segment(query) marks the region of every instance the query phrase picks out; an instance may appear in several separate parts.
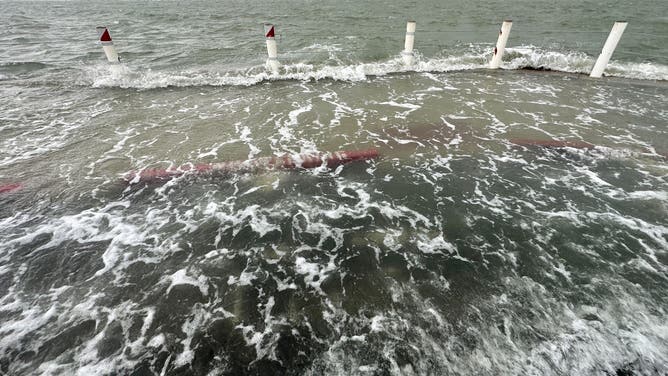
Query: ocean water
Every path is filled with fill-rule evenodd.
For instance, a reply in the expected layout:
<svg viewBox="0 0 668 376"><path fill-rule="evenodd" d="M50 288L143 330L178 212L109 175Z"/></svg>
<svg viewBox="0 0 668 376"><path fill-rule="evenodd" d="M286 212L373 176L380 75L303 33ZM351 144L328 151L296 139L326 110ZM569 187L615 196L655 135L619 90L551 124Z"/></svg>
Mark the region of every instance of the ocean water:
<svg viewBox="0 0 668 376"><path fill-rule="evenodd" d="M663 1L490 1L249 2L211 1L0 1L0 374L15 375L500 375L666 375L668 371L668 5ZM161 181L125 181L126 173L231 161L258 163L268 158L374 148L380 157L333 167L186 172ZM614 21L630 22L603 79L587 77ZM514 20L502 70L486 69L502 19ZM275 23L281 70L277 75L265 70L264 22ZM400 56L407 19L417 20L415 66L405 67ZM123 64L107 64L94 27L107 25Z"/></svg>

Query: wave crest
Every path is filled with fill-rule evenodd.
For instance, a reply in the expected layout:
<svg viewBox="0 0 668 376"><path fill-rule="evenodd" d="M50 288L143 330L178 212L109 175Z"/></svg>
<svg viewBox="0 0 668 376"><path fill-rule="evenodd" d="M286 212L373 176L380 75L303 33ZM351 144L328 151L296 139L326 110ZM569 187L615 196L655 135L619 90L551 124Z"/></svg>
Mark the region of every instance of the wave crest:
<svg viewBox="0 0 668 376"><path fill-rule="evenodd" d="M101 65L84 67L83 84L95 87L113 87L145 89L173 87L212 86L250 86L269 81L295 80L300 81L314 81L327 79L352 82L363 81L373 77L408 72L433 73L483 69L487 67L489 55L488 46L472 45L467 50L454 55L448 55L426 58L418 54L415 65L411 67L404 66L400 57L396 56L383 61L332 65L302 62L294 62L283 65L279 74L275 75L268 72L260 64L246 69L240 69L228 71L202 70L168 71L157 71L122 65ZM596 59L582 52L563 52L546 50L535 46L520 46L507 49L503 65L504 69L529 69L588 74ZM644 63L612 61L606 71L606 75L633 79L650 80L668 80L668 66L649 62Z"/></svg>

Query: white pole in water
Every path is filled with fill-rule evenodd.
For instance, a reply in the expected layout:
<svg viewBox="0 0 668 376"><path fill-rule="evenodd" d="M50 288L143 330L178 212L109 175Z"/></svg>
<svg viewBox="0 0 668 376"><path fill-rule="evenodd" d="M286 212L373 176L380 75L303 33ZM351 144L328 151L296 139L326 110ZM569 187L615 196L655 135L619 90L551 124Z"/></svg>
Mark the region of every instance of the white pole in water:
<svg viewBox="0 0 668 376"><path fill-rule="evenodd" d="M406 26L405 45L404 50L401 54L404 62L406 66L411 66L414 62L414 55L413 51L416 27L416 21L408 21Z"/></svg>
<svg viewBox="0 0 668 376"><path fill-rule="evenodd" d="M492 69L497 69L501 66L502 59L512 25L512 20L504 20L501 27L496 45L494 49L494 53L489 66Z"/></svg>
<svg viewBox="0 0 668 376"><path fill-rule="evenodd" d="M614 24L609 35L597 60L590 74L590 77L599 78L601 77L625 29L627 25L627 21L616 21Z"/></svg>
<svg viewBox="0 0 668 376"><path fill-rule="evenodd" d="M98 33L100 42L102 46L106 56L109 62L114 62L112 63L120 62L120 58L115 49L107 27L101 26L96 28Z"/></svg>
<svg viewBox="0 0 668 376"><path fill-rule="evenodd" d="M275 34L274 25L270 24L265 24L264 29L266 40L268 58L266 62L266 68L274 74L278 74L279 70L280 64L277 58L277 46L275 38Z"/></svg>

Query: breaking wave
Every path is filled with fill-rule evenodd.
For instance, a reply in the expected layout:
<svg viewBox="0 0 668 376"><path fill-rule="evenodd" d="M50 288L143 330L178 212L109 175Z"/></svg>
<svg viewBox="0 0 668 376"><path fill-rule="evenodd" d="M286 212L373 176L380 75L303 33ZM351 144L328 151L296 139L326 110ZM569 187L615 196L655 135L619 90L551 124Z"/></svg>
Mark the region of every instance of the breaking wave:
<svg viewBox="0 0 668 376"><path fill-rule="evenodd" d="M355 82L367 80L373 77L411 72L430 73L477 70L487 68L489 53L489 45L470 45L466 51L451 55L443 53L429 59L417 53L415 66L406 67L398 55L383 61L371 62L355 62L331 65L290 60L290 53L286 54L287 60L278 74L269 73L260 65L229 71L210 69L196 69L177 71L145 69L130 65L113 66L105 65L85 66L81 84L96 87L112 87L146 89L173 87L212 86L250 86L269 81L282 81L286 80L307 81L330 80ZM588 74L595 61L595 57L579 52L563 52L546 50L532 45L507 48L503 67L510 70L529 69L584 74ZM612 60L608 66L605 75L631 79L668 81L668 66L649 62L625 62Z"/></svg>

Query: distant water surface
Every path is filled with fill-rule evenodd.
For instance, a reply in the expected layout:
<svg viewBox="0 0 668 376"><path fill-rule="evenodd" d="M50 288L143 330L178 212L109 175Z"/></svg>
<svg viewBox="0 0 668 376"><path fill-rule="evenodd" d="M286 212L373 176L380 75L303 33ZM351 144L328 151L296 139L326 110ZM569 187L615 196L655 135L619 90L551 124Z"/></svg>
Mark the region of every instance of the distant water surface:
<svg viewBox="0 0 668 376"><path fill-rule="evenodd" d="M663 375L668 373L668 57L668 7L664 1L620 2L586 1L345 1L324 1L238 2L0 1L0 373L11 375L231 375L235 374L440 375ZM191 172L161 184L125 184L121 178L127 171L372 148L382 157L329 169L265 170L194 176ZM615 20L630 22L602 80L587 77ZM502 70L486 69L503 18L514 20ZM275 23L281 70L276 76L265 71L266 49L261 27L266 22ZM400 57L407 19L417 20L415 67L405 67ZM107 25L124 64L111 65L106 62L94 27ZM596 145L591 149L531 146L549 140Z"/></svg>

